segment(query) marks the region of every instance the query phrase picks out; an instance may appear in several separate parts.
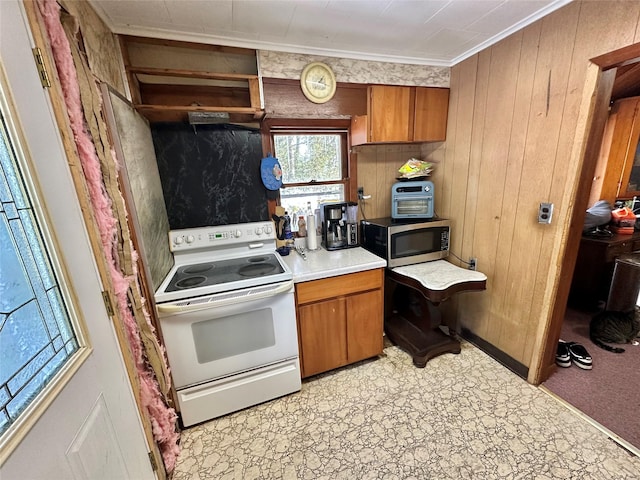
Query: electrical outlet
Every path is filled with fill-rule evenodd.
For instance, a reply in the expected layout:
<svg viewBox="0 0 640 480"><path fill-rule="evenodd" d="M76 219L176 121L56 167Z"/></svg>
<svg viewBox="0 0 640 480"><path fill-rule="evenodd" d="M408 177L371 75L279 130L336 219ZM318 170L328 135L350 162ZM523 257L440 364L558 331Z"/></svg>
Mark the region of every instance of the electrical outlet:
<svg viewBox="0 0 640 480"><path fill-rule="evenodd" d="M362 200L364 196L364 188L362 187L358 187L357 191L358 199Z"/></svg>
<svg viewBox="0 0 640 480"><path fill-rule="evenodd" d="M540 203L538 215L538 223L545 224L550 224L552 219L553 209L553 203Z"/></svg>
<svg viewBox="0 0 640 480"><path fill-rule="evenodd" d="M471 257L469 261L468 269L471 270L477 270L477 258L473 257Z"/></svg>

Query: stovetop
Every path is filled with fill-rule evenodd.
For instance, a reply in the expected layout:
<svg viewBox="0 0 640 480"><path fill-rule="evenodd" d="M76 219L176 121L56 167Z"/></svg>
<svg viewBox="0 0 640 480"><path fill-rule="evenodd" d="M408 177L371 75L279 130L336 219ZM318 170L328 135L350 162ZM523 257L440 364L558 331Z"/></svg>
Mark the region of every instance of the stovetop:
<svg viewBox="0 0 640 480"><path fill-rule="evenodd" d="M169 292L199 287L247 280L252 278L268 276L284 273L284 269L276 257L276 253L268 253L247 257L243 257L181 266L177 268L165 291Z"/></svg>
<svg viewBox="0 0 640 480"><path fill-rule="evenodd" d="M250 223L169 231L170 248L173 252L175 263L156 292L155 299L157 303L180 300L285 281L292 280L293 274L276 251L275 232L272 222L254 222Z"/></svg>

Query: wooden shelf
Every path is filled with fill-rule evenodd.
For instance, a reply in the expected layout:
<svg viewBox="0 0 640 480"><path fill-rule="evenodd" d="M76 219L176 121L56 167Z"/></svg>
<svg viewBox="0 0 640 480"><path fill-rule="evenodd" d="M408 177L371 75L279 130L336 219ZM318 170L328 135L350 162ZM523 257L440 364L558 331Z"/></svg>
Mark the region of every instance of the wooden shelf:
<svg viewBox="0 0 640 480"><path fill-rule="evenodd" d="M255 58L255 51L235 49L228 51L205 45L173 41L169 43L136 37L122 36L121 40L125 70L130 84L133 103L136 109L151 122L188 122L188 112L228 113L230 123L255 123L264 117L261 82L257 72L257 60L247 62L251 57ZM241 58L242 62L233 66L229 56ZM231 73L211 71L218 68L235 70ZM216 55L224 55L217 66L215 59Z"/></svg>

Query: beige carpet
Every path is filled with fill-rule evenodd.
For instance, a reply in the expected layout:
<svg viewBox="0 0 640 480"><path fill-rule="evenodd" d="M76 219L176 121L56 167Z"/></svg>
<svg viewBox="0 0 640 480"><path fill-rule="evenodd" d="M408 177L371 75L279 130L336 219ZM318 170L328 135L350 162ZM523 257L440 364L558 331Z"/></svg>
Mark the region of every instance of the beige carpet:
<svg viewBox="0 0 640 480"><path fill-rule="evenodd" d="M601 432L539 389L530 385L470 344L464 342L461 355L445 354L430 361L424 369L414 368L409 357L396 347L387 347L383 357L348 367L304 381L300 392L187 429L182 434L182 449L173 480L192 479L476 479L638 479L640 459L619 446Z"/></svg>

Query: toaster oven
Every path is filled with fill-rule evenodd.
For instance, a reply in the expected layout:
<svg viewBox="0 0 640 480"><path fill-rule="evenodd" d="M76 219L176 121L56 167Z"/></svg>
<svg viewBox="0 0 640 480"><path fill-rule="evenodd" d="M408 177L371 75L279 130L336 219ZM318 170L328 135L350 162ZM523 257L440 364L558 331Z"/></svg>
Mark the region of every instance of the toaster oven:
<svg viewBox="0 0 640 480"><path fill-rule="evenodd" d="M391 197L391 219L430 219L434 217L434 184L430 181L409 181L396 183L392 186Z"/></svg>

